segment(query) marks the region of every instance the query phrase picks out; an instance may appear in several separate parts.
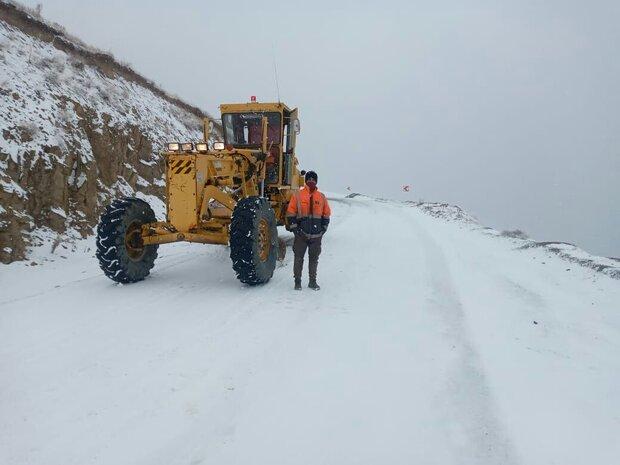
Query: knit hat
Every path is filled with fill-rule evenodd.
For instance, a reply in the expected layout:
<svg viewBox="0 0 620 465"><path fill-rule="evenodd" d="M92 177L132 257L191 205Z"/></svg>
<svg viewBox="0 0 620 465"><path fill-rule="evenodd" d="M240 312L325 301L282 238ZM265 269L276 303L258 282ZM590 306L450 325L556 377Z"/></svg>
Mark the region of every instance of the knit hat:
<svg viewBox="0 0 620 465"><path fill-rule="evenodd" d="M312 179L316 182L318 183L318 175L313 171L307 171L305 175L305 181L308 182L308 180Z"/></svg>

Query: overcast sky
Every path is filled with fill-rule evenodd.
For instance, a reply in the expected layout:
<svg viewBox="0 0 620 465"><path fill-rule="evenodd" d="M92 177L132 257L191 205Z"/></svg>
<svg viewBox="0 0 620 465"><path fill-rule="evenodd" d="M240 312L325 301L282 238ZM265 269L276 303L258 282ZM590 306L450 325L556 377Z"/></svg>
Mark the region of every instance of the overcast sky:
<svg viewBox="0 0 620 465"><path fill-rule="evenodd" d="M620 1L527 0L501 1L313 1L309 2L170 0L129 1L37 0L24 2L31 7L42 2L44 17L60 23L88 43L111 52L168 91L217 115L219 103L247 101L252 94L264 102L276 99L273 59L277 62L281 100L300 109L302 128L297 149L303 168L317 170L322 190L343 192L347 189L397 199L444 201L460 205L487 225L502 229L520 228L536 239L571 241L594 253L620 257ZM413 186L409 194L401 191L404 184Z"/></svg>

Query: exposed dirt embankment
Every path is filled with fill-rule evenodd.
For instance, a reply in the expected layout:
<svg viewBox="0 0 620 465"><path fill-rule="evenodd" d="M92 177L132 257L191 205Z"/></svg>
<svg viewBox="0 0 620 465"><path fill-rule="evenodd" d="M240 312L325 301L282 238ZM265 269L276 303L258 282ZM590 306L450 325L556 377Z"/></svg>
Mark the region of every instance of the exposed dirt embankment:
<svg viewBox="0 0 620 465"><path fill-rule="evenodd" d="M109 55L90 49L64 33L8 3L0 2L0 261L5 263L26 258L29 246L50 242L50 247L71 242L71 238L91 234L102 206L118 195L163 196L163 164L159 152L165 140L197 140L201 138L202 111L167 94L126 66L118 63Z"/></svg>

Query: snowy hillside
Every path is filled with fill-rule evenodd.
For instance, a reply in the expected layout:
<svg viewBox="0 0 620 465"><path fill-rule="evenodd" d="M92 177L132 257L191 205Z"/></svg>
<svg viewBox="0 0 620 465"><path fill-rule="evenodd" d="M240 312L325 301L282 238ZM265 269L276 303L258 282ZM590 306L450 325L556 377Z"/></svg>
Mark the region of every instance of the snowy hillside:
<svg viewBox="0 0 620 465"><path fill-rule="evenodd" d="M70 239L91 234L102 205L121 194L131 194L138 191L147 196L161 195L163 190L163 166L158 153L166 140L200 140L202 119L200 112L169 97L126 67L115 62L107 55L97 54L71 42L59 32L5 3L0 1L0 187L0 263L25 258L26 247L43 243L73 243Z"/></svg>
<svg viewBox="0 0 620 465"><path fill-rule="evenodd" d="M319 270L320 292L293 292L291 251L268 284L250 289L236 281L226 247L185 244L163 245L151 276L143 282L121 287L104 278L93 257L93 239L77 242L77 251L37 249L38 267L19 262L0 267L0 392L0 463L9 465L132 464L537 464L614 464L620 455L620 281L589 266L572 261L545 247L523 247L528 241L506 238L482 227L458 209L434 204L412 205L354 197L331 196L333 219L324 243ZM600 259L572 251L595 264Z"/></svg>

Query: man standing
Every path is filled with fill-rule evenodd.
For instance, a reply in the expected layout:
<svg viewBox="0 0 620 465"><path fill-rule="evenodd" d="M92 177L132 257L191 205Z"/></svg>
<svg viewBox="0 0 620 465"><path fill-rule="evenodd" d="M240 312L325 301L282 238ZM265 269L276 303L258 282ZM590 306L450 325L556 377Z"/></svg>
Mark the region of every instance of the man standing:
<svg viewBox="0 0 620 465"><path fill-rule="evenodd" d="M330 219L331 211L325 195L317 189L318 176L315 172L310 171L305 174L305 186L293 195L290 200L287 211L287 216L289 228L295 235L293 248L294 254L294 270L295 290L301 290L301 279L304 257L307 249L309 258L309 288L316 290L321 289L316 280L317 276L318 258L321 252L322 235L326 232Z"/></svg>

